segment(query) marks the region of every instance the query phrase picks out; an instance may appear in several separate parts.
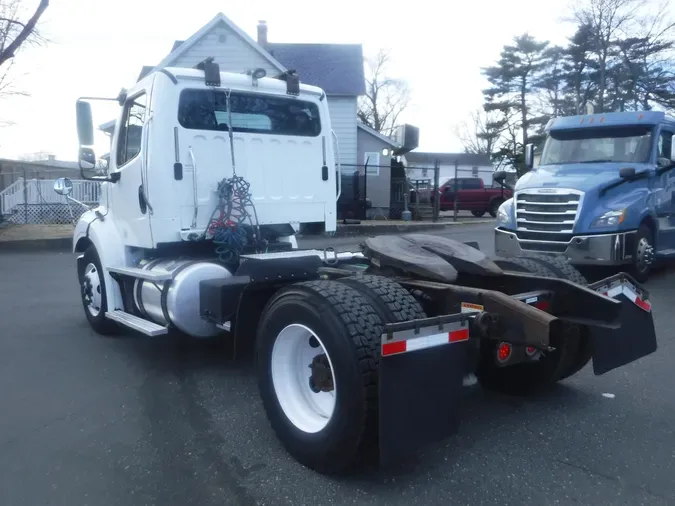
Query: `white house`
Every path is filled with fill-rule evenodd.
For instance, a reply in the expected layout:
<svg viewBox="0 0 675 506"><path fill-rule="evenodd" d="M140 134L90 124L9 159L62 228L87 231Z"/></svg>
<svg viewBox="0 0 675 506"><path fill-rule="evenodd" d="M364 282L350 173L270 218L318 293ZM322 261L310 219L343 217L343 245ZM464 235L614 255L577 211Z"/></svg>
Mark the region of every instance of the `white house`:
<svg viewBox="0 0 675 506"><path fill-rule="evenodd" d="M493 186L492 178L494 167L489 155L464 153L436 153L412 151L403 156L407 175L411 180L428 180L433 183L435 163L439 164L439 180L457 177L462 178L481 178L486 186Z"/></svg>

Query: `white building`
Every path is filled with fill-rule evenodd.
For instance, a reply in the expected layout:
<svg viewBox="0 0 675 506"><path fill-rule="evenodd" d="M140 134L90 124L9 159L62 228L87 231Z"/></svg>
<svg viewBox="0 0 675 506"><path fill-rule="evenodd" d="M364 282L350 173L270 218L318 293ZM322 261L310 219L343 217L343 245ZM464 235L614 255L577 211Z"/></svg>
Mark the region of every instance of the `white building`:
<svg viewBox="0 0 675 506"><path fill-rule="evenodd" d="M493 186L492 176L494 168L489 155L464 153L436 153L412 151L403 156L403 162L406 167L407 176L412 180L428 180L433 184L435 163L439 163L439 180L447 179L456 177L461 178L481 178L486 186Z"/></svg>

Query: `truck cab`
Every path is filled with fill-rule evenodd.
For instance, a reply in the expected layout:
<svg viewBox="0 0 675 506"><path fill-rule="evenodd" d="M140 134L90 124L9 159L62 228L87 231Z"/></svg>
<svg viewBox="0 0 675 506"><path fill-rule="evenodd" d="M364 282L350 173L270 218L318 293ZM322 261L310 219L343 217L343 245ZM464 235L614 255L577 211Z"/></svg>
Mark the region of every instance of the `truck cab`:
<svg viewBox="0 0 675 506"><path fill-rule="evenodd" d="M552 118L546 126L546 141L537 167L533 167L533 145L526 147L526 164L531 170L517 180L513 197L502 204L498 211L495 232L495 249L498 255L521 256L531 253L563 255L573 265L626 266L637 280L645 281L655 261L675 257L675 156L673 148L675 120L658 111L637 111Z"/></svg>

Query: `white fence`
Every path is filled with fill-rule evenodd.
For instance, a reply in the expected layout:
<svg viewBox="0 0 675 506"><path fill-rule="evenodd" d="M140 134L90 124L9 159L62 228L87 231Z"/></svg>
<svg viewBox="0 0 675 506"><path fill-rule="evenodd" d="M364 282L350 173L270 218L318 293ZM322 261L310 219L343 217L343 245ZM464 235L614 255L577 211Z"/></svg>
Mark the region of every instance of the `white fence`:
<svg viewBox="0 0 675 506"><path fill-rule="evenodd" d="M58 194L53 190L54 179L25 179L21 178L0 192L0 221L4 220L15 223L45 224L70 223L73 218L77 218L85 209L74 203L68 204L66 197ZM87 204L95 204L99 201L100 183L94 181L80 180L72 180L73 188L71 196L75 199Z"/></svg>

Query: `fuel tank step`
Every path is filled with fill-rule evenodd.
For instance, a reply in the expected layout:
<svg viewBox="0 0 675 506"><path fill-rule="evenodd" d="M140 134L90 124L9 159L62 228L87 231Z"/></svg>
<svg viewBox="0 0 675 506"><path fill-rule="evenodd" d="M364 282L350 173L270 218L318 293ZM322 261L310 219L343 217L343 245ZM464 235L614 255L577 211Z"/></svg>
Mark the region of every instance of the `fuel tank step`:
<svg viewBox="0 0 675 506"><path fill-rule="evenodd" d="M110 319L127 327L152 337L169 333L167 328L156 324L120 310L110 311L105 313L106 318Z"/></svg>
<svg viewBox="0 0 675 506"><path fill-rule="evenodd" d="M165 281L173 279L173 273L168 271L159 269L149 270L133 267L125 267L127 266L119 267L112 266L107 268L108 272L113 273L130 276L136 278L151 281Z"/></svg>

